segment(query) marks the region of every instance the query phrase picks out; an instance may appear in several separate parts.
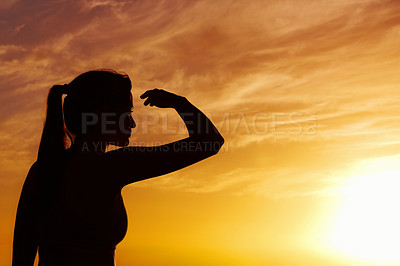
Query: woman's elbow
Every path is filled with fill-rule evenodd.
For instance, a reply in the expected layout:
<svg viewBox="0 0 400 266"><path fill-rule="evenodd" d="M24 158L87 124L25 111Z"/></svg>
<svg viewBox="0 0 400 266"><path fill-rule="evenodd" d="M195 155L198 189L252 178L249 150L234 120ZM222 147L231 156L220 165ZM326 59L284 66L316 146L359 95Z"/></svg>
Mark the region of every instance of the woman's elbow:
<svg viewBox="0 0 400 266"><path fill-rule="evenodd" d="M224 143L225 142L223 137L220 135L216 137L212 142L212 150L213 154L217 154L221 149Z"/></svg>
<svg viewBox="0 0 400 266"><path fill-rule="evenodd" d="M223 139L222 135L219 135L219 137L217 141L220 145L221 148L225 142L224 137Z"/></svg>

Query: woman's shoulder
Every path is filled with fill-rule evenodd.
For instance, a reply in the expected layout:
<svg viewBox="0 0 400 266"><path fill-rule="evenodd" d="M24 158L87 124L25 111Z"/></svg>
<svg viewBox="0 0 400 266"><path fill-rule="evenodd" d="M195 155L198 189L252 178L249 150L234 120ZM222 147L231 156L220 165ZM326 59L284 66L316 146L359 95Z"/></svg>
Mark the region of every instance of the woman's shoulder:
<svg viewBox="0 0 400 266"><path fill-rule="evenodd" d="M39 161L35 161L30 167L28 172L28 176L31 174L33 174L37 172L39 163L37 162Z"/></svg>
<svg viewBox="0 0 400 266"><path fill-rule="evenodd" d="M35 161L30 167L27 175L24 182L23 189L24 190L31 190L36 183L37 183L38 169L38 165L39 165L37 161Z"/></svg>

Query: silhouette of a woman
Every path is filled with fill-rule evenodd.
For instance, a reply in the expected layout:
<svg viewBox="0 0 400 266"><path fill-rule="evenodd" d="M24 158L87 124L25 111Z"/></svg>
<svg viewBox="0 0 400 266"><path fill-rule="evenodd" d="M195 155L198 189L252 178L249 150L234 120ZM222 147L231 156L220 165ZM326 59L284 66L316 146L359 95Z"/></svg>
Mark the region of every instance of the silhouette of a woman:
<svg viewBox="0 0 400 266"><path fill-rule="evenodd" d="M128 76L107 70L85 72L68 84L52 86L48 95L46 119L39 148L37 161L31 166L23 187L18 206L14 232L13 255L13 266L27 265L32 266L39 249L39 266L114 266L115 246L124 238L127 228L127 217L121 193L123 187L134 182L176 171L216 154L225 141L208 118L185 98L163 90L155 89L146 91L141 98L146 100L143 104L163 108L174 108L183 120L189 132L189 137L169 144L151 147L142 147L128 146L131 129L136 126L131 115L132 107L131 82ZM111 143L121 148L106 152L106 148ZM71 147L66 149L66 133L71 140ZM63 94L67 95L62 104Z"/></svg>

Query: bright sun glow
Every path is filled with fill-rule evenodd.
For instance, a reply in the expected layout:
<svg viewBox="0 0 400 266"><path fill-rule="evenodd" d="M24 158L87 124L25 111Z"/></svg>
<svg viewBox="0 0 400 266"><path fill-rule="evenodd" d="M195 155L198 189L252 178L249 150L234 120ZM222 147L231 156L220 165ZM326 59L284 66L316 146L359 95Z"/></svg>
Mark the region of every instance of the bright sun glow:
<svg viewBox="0 0 400 266"><path fill-rule="evenodd" d="M350 182L344 189L346 195L344 203L338 217L337 222L330 238L335 249L347 255L355 258L378 262L400 262L400 169L392 167L391 170L374 169L369 173L352 178Z"/></svg>

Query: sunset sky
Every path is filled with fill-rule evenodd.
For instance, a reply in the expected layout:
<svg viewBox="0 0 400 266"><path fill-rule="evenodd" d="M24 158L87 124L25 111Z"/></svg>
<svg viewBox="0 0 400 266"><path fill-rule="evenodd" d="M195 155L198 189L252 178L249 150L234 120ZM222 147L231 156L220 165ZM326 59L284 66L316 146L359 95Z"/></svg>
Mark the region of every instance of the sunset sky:
<svg viewBox="0 0 400 266"><path fill-rule="evenodd" d="M113 69L129 74L133 84L135 128L130 145L156 145L184 138L186 134L175 111L145 107L139 96L148 89L161 88L182 95L207 114L225 138L225 144L218 155L175 173L129 185L123 191L129 221L128 234L117 248L117 266L202 265L258 266L263 265L400 265L400 2L392 0L319 0L185 1L47 0L35 1L1 0L0 8L0 265L11 265L12 237L16 209L21 188L29 168L36 159L43 123L46 96L51 85L67 83L83 72L95 69Z"/></svg>

